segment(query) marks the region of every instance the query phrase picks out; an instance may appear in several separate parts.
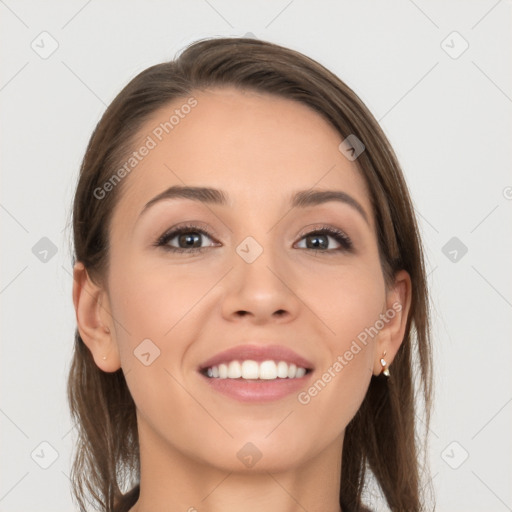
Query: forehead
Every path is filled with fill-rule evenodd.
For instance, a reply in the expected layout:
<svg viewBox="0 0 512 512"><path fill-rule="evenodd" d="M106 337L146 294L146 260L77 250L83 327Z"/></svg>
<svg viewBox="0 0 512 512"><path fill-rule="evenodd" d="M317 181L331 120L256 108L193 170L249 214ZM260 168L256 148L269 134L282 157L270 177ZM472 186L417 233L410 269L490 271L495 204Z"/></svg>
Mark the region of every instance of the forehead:
<svg viewBox="0 0 512 512"><path fill-rule="evenodd" d="M302 103L272 95L226 87L194 92L188 97L178 99L155 112L139 131L135 151L142 145L153 146L125 179L121 196L113 217L122 215L124 222L133 222L144 206L150 199L172 185L205 186L225 190L230 200L230 207L251 205L257 212L260 208L281 210L294 191L314 188L341 190L350 194L365 208L371 221L371 209L366 184L355 163L345 158L338 148L343 138L321 115Z"/></svg>

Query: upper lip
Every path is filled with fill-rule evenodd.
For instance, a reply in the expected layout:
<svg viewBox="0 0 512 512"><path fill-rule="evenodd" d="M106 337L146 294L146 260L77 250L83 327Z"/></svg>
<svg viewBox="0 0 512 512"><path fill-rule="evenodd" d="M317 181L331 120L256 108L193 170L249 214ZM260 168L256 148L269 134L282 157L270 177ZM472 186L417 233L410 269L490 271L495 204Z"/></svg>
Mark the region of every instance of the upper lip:
<svg viewBox="0 0 512 512"><path fill-rule="evenodd" d="M235 360L241 361L246 360L253 360L259 362L268 360L272 360L277 362L282 361L295 364L298 367L302 367L309 370L313 369L312 363L289 348L281 345L269 345L245 344L236 346L216 354L200 365L199 370L201 371L213 366L217 366L222 363L228 363Z"/></svg>

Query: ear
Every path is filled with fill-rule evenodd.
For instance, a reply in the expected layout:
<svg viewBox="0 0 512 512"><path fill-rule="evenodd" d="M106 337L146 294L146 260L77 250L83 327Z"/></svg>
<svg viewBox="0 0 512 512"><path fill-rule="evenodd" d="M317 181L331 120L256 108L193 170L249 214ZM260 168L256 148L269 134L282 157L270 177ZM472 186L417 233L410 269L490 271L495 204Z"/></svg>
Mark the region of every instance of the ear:
<svg viewBox="0 0 512 512"><path fill-rule="evenodd" d="M115 337L115 327L111 313L106 291L91 280L83 263L77 262L73 269L73 300L79 334L91 353L97 366L105 372L115 372L121 367L119 353Z"/></svg>
<svg viewBox="0 0 512 512"><path fill-rule="evenodd" d="M389 368L395 356L403 341L412 300L412 289L411 280L408 272L404 270L400 270L395 276L394 284L391 289L387 291L385 309L381 314L380 318L385 326L380 330L376 341L373 374L378 375L384 370L380 362L382 357L386 362L386 368Z"/></svg>

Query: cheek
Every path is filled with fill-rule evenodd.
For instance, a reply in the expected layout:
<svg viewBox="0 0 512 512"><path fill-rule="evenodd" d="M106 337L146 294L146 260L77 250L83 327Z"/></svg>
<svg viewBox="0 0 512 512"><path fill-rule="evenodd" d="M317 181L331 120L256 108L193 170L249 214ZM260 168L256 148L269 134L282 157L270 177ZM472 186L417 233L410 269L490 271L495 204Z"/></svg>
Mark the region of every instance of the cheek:
<svg viewBox="0 0 512 512"><path fill-rule="evenodd" d="M191 405L189 396L183 392L177 382L183 382L182 363L191 341L196 338L198 326L202 325L194 318L201 308L195 308L218 278L211 274L192 272L183 266L179 268L159 265L149 265L142 259L120 259L110 275L110 293L112 314L116 321L116 339L127 384L139 412L149 422L160 416L170 422L169 410L184 410ZM199 422L205 418L199 417L195 420Z"/></svg>
<svg viewBox="0 0 512 512"><path fill-rule="evenodd" d="M299 419L300 423L306 425L311 437L328 445L340 436L357 413L365 397L371 378L371 373L368 369L367 359L365 351L370 353L370 349L366 348L346 364L339 362L326 367L324 373L318 375L317 379L311 382L310 386L302 391L297 397L298 401L296 418Z"/></svg>
<svg viewBox="0 0 512 512"><path fill-rule="evenodd" d="M297 295L305 298L305 302L316 317L325 328L326 338L331 349L342 350L353 339L375 324L378 319L385 301L385 289L384 280L379 264L359 259L350 263L315 269L309 272L297 273L295 279Z"/></svg>
<svg viewBox="0 0 512 512"><path fill-rule="evenodd" d="M341 267L324 276L309 276L302 278L302 295L309 289L308 297L313 310L321 321L324 345L327 351L316 380L298 398L298 402L310 409L311 415L322 418L332 410L340 411L339 426L348 422L356 412L365 396L373 372L374 344L379 331L375 327L378 323L385 299L385 289L383 277L379 266L371 265L363 267L359 262L351 266Z"/></svg>
<svg viewBox="0 0 512 512"><path fill-rule="evenodd" d="M218 276L212 273L198 271L185 266L171 268L164 265L149 266L135 261L122 264L111 275L111 300L112 314L126 329L120 329L120 341L125 341L128 337L128 342L132 349L145 338L149 338L162 348L172 339L176 339L175 333L194 324L194 315L201 309L196 307L209 290L218 280Z"/></svg>

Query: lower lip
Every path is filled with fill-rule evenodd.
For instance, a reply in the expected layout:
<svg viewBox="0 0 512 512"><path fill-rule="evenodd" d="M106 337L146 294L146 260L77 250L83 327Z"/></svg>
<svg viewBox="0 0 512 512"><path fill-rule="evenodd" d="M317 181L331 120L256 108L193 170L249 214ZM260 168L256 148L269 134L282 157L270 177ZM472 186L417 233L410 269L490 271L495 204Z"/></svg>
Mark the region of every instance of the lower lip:
<svg viewBox="0 0 512 512"><path fill-rule="evenodd" d="M255 380L210 378L202 374L200 374L214 390L239 401L244 402L266 402L278 400L291 394L299 392L304 387L311 376L312 372L308 372L304 377L269 380Z"/></svg>

